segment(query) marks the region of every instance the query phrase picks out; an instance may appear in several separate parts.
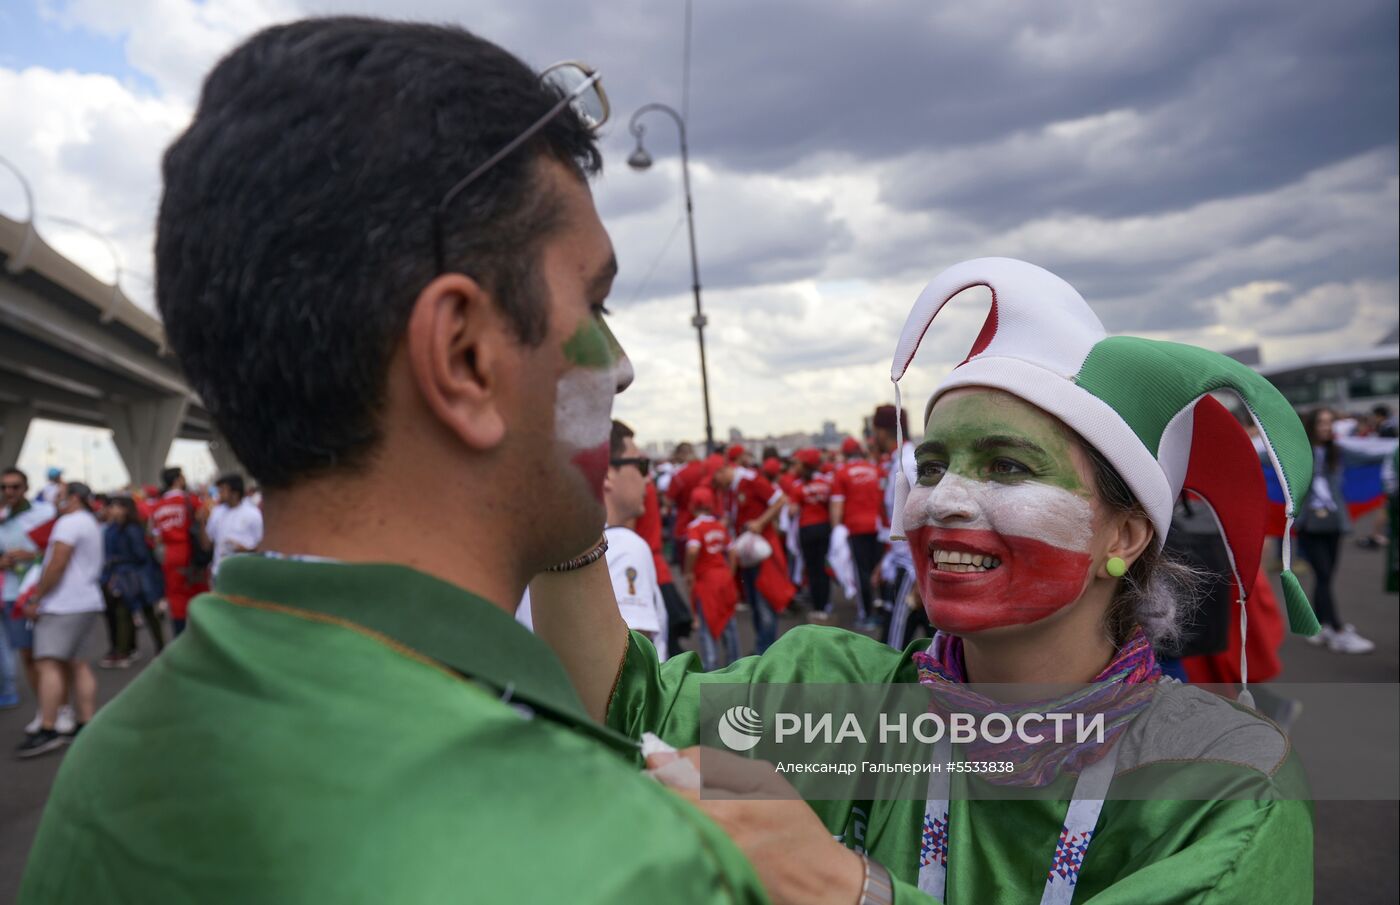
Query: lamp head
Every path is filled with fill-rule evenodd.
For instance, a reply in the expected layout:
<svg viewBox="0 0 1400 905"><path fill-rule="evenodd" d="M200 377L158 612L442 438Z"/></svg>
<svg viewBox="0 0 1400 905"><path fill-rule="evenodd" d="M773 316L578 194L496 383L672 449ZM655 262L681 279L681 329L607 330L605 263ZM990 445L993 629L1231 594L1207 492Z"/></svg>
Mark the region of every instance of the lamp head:
<svg viewBox="0 0 1400 905"><path fill-rule="evenodd" d="M642 145L639 137L637 147L627 160L628 166L635 170L642 171L649 169L653 162L651 157Z"/></svg>

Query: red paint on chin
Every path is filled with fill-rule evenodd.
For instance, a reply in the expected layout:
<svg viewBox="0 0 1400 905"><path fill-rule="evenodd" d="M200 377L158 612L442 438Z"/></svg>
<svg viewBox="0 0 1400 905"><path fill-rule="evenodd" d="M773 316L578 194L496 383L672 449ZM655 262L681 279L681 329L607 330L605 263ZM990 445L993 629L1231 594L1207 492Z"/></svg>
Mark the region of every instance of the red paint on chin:
<svg viewBox="0 0 1400 905"><path fill-rule="evenodd" d="M607 441L600 446L575 453L571 458L571 462L578 468L599 501L603 500L603 485L610 462L610 445Z"/></svg>
<svg viewBox="0 0 1400 905"><path fill-rule="evenodd" d="M920 526L907 532L919 587L930 621L941 630L960 635L1000 627L1033 623L1049 616L1078 599L1083 590L1091 561L1089 554L1054 546L1028 537L1004 536L987 530L953 529ZM931 547L996 556L1002 565L984 572L958 573L935 569L929 551Z"/></svg>

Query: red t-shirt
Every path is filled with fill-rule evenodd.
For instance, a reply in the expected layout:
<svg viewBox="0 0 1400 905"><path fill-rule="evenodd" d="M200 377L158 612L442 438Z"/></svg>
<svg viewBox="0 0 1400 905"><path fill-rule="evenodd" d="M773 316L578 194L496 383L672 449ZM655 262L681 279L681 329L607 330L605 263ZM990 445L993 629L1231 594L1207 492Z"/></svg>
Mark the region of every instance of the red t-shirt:
<svg viewBox="0 0 1400 905"><path fill-rule="evenodd" d="M880 520L884 496L879 468L870 462L862 460L852 460L844 465L837 473L833 486L832 500L844 500L843 523L851 534L869 534L877 532Z"/></svg>
<svg viewBox="0 0 1400 905"><path fill-rule="evenodd" d="M828 524L830 520L830 503L832 492L832 483L830 477L821 473L816 473L807 481L798 482L799 520L799 527L807 527L815 525Z"/></svg>
<svg viewBox="0 0 1400 905"><path fill-rule="evenodd" d="M710 515L699 515L689 525L686 532L688 548L699 550L694 570L697 577L718 568L728 573L729 566L726 554L730 543L729 531L724 524Z"/></svg>
<svg viewBox="0 0 1400 905"><path fill-rule="evenodd" d="M779 487L790 500L800 503L801 499L800 482L795 476L784 472L776 478Z"/></svg>
<svg viewBox="0 0 1400 905"><path fill-rule="evenodd" d="M664 585L673 583L673 577L662 553L662 523L659 507L658 494L654 483L648 482L646 488L643 514L636 519L635 532L646 541L652 553L656 568L658 584Z"/></svg>
<svg viewBox="0 0 1400 905"><path fill-rule="evenodd" d="M164 494L152 509L151 522L155 534L167 548L188 546L190 542L190 522L193 502L186 493L177 489L172 489Z"/></svg>
<svg viewBox="0 0 1400 905"><path fill-rule="evenodd" d="M673 475L667 489L667 496L675 503L677 516L675 527L675 535L683 538L691 519L689 504L690 494L703 478L705 470L703 463L693 459Z"/></svg>
<svg viewBox="0 0 1400 905"><path fill-rule="evenodd" d="M782 491L774 488L765 476L755 470L746 468L736 468L729 496L736 531L741 530L750 522L759 519L773 503L782 497Z"/></svg>

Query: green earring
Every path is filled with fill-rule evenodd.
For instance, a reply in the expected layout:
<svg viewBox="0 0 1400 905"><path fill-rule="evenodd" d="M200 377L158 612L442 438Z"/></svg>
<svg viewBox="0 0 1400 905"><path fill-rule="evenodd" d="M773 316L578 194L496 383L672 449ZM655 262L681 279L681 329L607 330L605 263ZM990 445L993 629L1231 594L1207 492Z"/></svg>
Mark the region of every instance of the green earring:
<svg viewBox="0 0 1400 905"><path fill-rule="evenodd" d="M1105 565L1105 568L1109 575L1116 578L1121 577L1127 572L1127 564L1122 558L1114 556L1108 559Z"/></svg>

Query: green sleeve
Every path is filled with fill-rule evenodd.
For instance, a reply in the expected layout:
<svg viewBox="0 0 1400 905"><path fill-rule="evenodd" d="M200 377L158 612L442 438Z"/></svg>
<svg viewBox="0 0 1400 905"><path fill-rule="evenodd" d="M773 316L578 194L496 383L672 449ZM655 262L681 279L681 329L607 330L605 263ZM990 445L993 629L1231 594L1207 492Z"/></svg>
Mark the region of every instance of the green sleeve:
<svg viewBox="0 0 1400 905"><path fill-rule="evenodd" d="M697 744L699 732L700 688L705 683L749 684L848 683L884 684L917 680L911 654L926 647L928 640L915 641L905 651L897 651L864 635L831 626L801 626L784 633L765 654L739 659L724 669L703 673L698 654L688 651L661 664L649 639L631 632L629 645L607 713L607 724L634 739L649 731L677 748Z"/></svg>
<svg viewBox="0 0 1400 905"><path fill-rule="evenodd" d="M1187 802L1150 802L1164 812L1172 811L1172 825L1152 826L1146 821L1139 825L1144 833L1157 833L1159 838L1189 833L1187 844L1173 844L1171 854L1150 858L1144 865L1086 900L1086 905L1226 905L1242 902L1266 902L1270 905L1296 905L1313 902L1313 830L1311 802L1295 800L1201 802L1197 815L1182 814ZM1097 854L1091 850L1089 861Z"/></svg>

